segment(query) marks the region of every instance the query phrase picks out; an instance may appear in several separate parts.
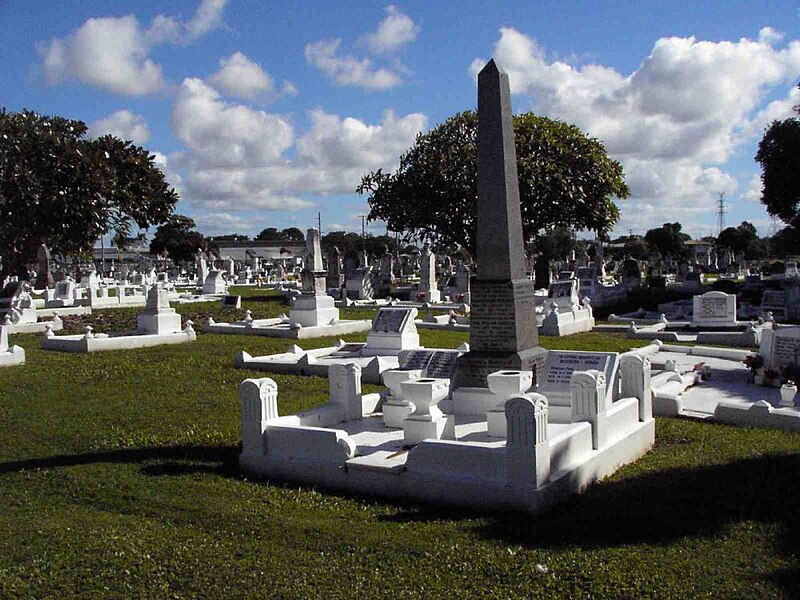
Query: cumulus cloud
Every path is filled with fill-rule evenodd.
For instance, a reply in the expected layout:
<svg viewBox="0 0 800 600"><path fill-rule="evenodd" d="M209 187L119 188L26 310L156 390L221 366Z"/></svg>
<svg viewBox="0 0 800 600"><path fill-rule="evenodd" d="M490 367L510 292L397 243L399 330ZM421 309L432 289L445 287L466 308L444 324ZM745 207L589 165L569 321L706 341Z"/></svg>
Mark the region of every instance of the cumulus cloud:
<svg viewBox="0 0 800 600"><path fill-rule="evenodd" d="M259 100L270 101L284 95L294 95L298 93L294 85L285 80L280 89L276 89L275 83L270 75L264 71L261 66L239 51L230 56L220 60L220 69L209 77L209 82L228 96L249 100Z"/></svg>
<svg viewBox="0 0 800 600"><path fill-rule="evenodd" d="M746 39L716 42L674 37L659 39L635 71L626 75L606 66L591 64L577 67L562 61L548 59L545 51L533 39L512 28L502 28L492 56L509 74L512 93L532 99L536 111L574 123L604 143L610 155L623 163L634 202L622 204L623 222L637 222L638 228L648 228L663 221L665 204L676 215L713 213L713 200L718 192L737 190L736 179L720 169L738 145L750 141L766 118L784 111L794 96L759 111L765 93L781 85L791 86L800 74L800 42L794 40L781 49L774 46L781 36L769 28L762 29L757 40ZM485 60L475 59L469 69L475 77Z"/></svg>
<svg viewBox="0 0 800 600"><path fill-rule="evenodd" d="M386 90L402 84L402 78L393 70L386 68L375 68L371 60L366 58L358 59L349 55L341 56L338 52L341 42L340 38L309 43L305 47L305 58L308 63L315 66L341 86L355 86L370 90Z"/></svg>
<svg viewBox="0 0 800 600"><path fill-rule="evenodd" d="M161 14L154 18L148 29L144 29L135 16L91 18L68 36L37 44L37 50L41 58L45 80L52 85L72 80L90 84L113 93L134 96L154 93L162 89L164 82L162 67L149 58L149 53L154 46L166 43L189 43L221 24L221 12L227 0L202 0L194 16L186 24Z"/></svg>
<svg viewBox="0 0 800 600"><path fill-rule="evenodd" d="M343 41L339 38L332 38L310 43L305 46L305 56L307 63L313 65L333 80L337 86L356 86L368 90L387 90L403 84L402 74L409 70L399 61L394 58L389 66L376 66L370 58L360 58L339 52ZM418 28L410 18L401 12L393 5L386 7L387 16L379 25L376 31L366 34L359 41L374 55L385 55L393 53L414 40L418 33Z"/></svg>
<svg viewBox="0 0 800 600"><path fill-rule="evenodd" d="M121 139L131 141L137 144L143 144L148 141L150 134L146 120L140 115L131 112L127 110L119 110L105 117L91 123L88 127L88 135L91 137L98 137L108 134L113 135Z"/></svg>
<svg viewBox="0 0 800 600"><path fill-rule="evenodd" d="M375 54L380 54L393 52L416 39L419 29L412 19L400 11L393 5L388 5L385 10L387 14L386 18L381 22L376 31L365 35L363 39L368 48Z"/></svg>
<svg viewBox="0 0 800 600"><path fill-rule="evenodd" d="M309 194L351 193L365 172L379 168L390 169L396 167L399 155L412 144L416 134L426 127L426 116L414 113L401 117L389 110L384 113L380 124L371 125L354 118L344 118L319 110L311 111L311 129L297 138L288 117L224 101L216 90L203 80L190 78L182 83L172 109L171 122L173 132L187 149L169 157L183 175L187 198L207 208L230 211L258 208L272 210L297 210L311 206L313 202L302 196Z"/></svg>

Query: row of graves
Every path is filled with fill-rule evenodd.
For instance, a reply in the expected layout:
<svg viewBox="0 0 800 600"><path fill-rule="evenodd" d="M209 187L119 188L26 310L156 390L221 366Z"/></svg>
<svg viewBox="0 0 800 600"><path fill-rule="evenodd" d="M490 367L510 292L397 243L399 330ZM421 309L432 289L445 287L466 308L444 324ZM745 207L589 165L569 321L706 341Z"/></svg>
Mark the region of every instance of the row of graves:
<svg viewBox="0 0 800 600"><path fill-rule="evenodd" d="M655 424L651 414L649 357L640 353L548 351L538 345L534 285L525 268L508 79L491 60L478 76L478 270L472 282L470 344L454 350L420 348L414 319L416 307L381 307L365 344L338 344L334 352L294 351L303 357L307 374L327 373L330 384L329 402L322 407L289 415L279 415L277 386L271 378L247 379L240 386L242 446L239 463L243 473L352 492L494 510L506 507L536 512L646 453L653 445ZM381 394L363 394L361 388L370 359L391 356L397 364L378 373L388 390ZM236 358L241 367L280 370L276 361L259 363L242 353Z"/></svg>

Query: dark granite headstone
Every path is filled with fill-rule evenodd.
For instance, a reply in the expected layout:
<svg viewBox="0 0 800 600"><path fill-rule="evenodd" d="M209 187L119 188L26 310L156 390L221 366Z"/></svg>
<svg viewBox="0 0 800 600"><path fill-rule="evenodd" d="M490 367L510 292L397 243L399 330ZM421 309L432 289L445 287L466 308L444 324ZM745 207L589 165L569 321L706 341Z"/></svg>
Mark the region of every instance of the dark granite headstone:
<svg viewBox="0 0 800 600"><path fill-rule="evenodd" d="M371 329L373 332L386 333L400 333L410 314L412 309L396 308L380 308Z"/></svg>
<svg viewBox="0 0 800 600"><path fill-rule="evenodd" d="M477 274L471 287L470 351L459 358L454 387L487 387L486 375L495 371L507 369L536 371L544 362L547 351L539 346L535 311L534 284L526 275L516 158L508 76L491 60L478 75L478 123L477 146L478 155L477 250Z"/></svg>

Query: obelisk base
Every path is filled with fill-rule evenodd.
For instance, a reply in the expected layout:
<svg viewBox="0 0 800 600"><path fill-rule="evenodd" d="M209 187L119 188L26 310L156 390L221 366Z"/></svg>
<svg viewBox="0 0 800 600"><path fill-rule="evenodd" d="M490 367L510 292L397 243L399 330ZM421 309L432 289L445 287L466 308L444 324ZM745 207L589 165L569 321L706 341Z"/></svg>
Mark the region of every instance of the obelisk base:
<svg viewBox="0 0 800 600"><path fill-rule="evenodd" d="M537 373L541 373L547 354L547 350L539 345L519 352L511 353L505 352L471 351L458 358L454 384L454 388L467 387L475 387L488 388L486 376L491 373L503 370L512 370L516 371L525 370L533 371L535 384Z"/></svg>

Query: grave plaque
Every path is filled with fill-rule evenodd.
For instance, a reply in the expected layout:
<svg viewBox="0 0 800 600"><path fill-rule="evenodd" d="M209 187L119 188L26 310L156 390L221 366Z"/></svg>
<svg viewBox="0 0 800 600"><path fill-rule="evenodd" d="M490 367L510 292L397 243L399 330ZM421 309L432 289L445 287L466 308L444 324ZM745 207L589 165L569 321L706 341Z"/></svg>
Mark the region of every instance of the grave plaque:
<svg viewBox="0 0 800 600"><path fill-rule="evenodd" d="M388 309L380 308L372 327L372 332L383 333L400 333L411 312L411 309L398 308Z"/></svg>
<svg viewBox="0 0 800 600"><path fill-rule="evenodd" d="M342 346L336 351L335 355L346 354L351 354L359 352L365 345L365 343L347 343Z"/></svg>
<svg viewBox="0 0 800 600"><path fill-rule="evenodd" d="M404 370L421 370L424 372L428 365L434 353L433 351L425 350L412 350L405 353L404 362L400 367Z"/></svg>
<svg viewBox="0 0 800 600"><path fill-rule="evenodd" d="M571 299L573 287L573 280L560 280L562 281L552 282L548 290L548 297L553 299L562 298Z"/></svg>
<svg viewBox="0 0 800 600"><path fill-rule="evenodd" d="M596 370L604 373L606 377L607 391L607 397L611 395L618 362L618 354L610 352L594 352L562 351L550 350L548 354L541 374L537 382L537 391L545 395L564 395L568 396L570 392L569 385L572 373L576 371Z"/></svg>
<svg viewBox="0 0 800 600"><path fill-rule="evenodd" d="M450 379L455 369L457 357L461 354L457 351L435 351L430 358L424 374L426 377L437 378L443 378Z"/></svg>

